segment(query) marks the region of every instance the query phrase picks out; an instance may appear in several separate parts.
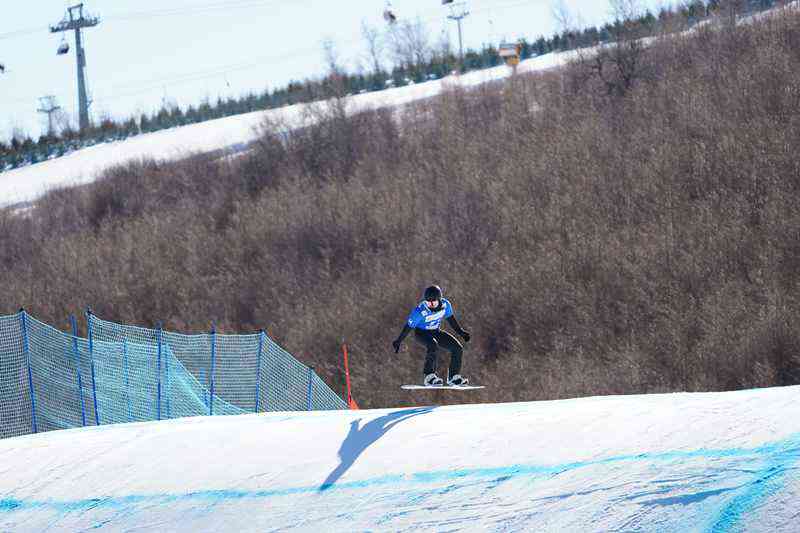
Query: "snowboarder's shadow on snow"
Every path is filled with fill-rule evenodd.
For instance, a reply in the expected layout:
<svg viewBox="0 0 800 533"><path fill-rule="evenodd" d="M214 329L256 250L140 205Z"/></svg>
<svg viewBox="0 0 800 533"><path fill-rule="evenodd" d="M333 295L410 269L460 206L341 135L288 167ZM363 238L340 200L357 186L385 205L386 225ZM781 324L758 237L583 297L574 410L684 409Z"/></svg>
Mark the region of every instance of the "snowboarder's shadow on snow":
<svg viewBox="0 0 800 533"><path fill-rule="evenodd" d="M317 491L321 492L330 489L337 481L354 463L367 448L379 439L388 431L397 424L412 417L432 411L435 407L426 407L397 411L375 419L367 423L359 429L361 419L353 420L350 425L350 430L339 450L340 463L327 477Z"/></svg>

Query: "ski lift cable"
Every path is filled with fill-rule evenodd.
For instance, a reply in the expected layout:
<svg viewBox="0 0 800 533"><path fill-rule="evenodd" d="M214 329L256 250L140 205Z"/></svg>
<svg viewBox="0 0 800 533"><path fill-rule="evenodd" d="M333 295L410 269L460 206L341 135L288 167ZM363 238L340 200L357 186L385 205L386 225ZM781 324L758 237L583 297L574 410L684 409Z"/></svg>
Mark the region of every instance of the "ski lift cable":
<svg viewBox="0 0 800 533"><path fill-rule="evenodd" d="M42 33L49 31L49 27L45 26L32 28L23 29L0 33L0 40L8 39L18 37L29 35L41 32Z"/></svg>
<svg viewBox="0 0 800 533"><path fill-rule="evenodd" d="M285 54L260 58L251 62L223 65L210 70L187 73L178 76L145 81L122 87L123 92L116 91L108 96L100 96L95 98L96 101L111 101L147 93L166 84L171 85L177 85L215 77L229 73L256 67L267 61L287 61L319 52L316 46L289 54ZM504 10L528 4L540 3L536 0L527 0L513 3L483 7L472 11L479 12L489 9ZM43 31L47 31L49 27L13 31L0 34L0 39ZM434 15L420 19L427 22L440 19L442 15ZM339 43L343 44L351 44L361 40L361 36ZM29 102L29 97L16 99L11 101L21 103ZM245 1L229 5L245 7ZM62 99L69 98L73 95L64 93ZM204 7L222 6L224 4L212 4ZM249 0L246 5L254 5L253 1ZM258 4L265 5L268 3L262 1ZM6 67L5 73L10 72ZM131 91L124 91L127 87ZM273 4L281 2L269 2Z"/></svg>
<svg viewBox="0 0 800 533"><path fill-rule="evenodd" d="M257 7L268 7L279 4L289 3L285 0L243 0L232 3L218 3L179 9L179 8L126 13L104 17L102 22L109 22L183 15L196 13L200 14L222 9L239 9ZM42 32L49 32L49 26L40 26L0 33L0 40L16 38ZM473 12L479 12L489 9L502 9L516 7L527 4L542 3L549 0L526 0L526 1L503 5L474 9ZM441 18L437 15L422 18L427 21ZM291 5L296 5L302 0L295 0ZM306 3L313 0L305 0Z"/></svg>
<svg viewBox="0 0 800 533"><path fill-rule="evenodd" d="M481 7L470 9L471 14L479 13L487 11L491 11L495 14L506 10L528 5L541 4L545 4L551 0L524 0L509 3L485 5ZM431 22L448 18L447 14L443 13L442 6L438 6L434 8L420 12L416 12L415 20L419 20L423 22ZM398 12L392 11L398 20L412 18L398 16ZM424 17L419 15L424 13ZM432 13L429 15L426 13Z"/></svg>
<svg viewBox="0 0 800 533"><path fill-rule="evenodd" d="M231 72L241 71L257 67L267 62L283 62L318 53L319 49L315 46L300 50L290 54L271 55L247 62L223 65L210 69L186 73L171 77L153 79L122 86L123 94L116 94L119 88L110 95L97 99L107 101L147 93L166 84L171 85L177 85L221 76ZM538 2L538 0L527 0L523 1L481 8L475 11L483 11L489 9L500 10ZM361 35L345 41L340 41L340 44L348 45L361 41ZM435 15L419 20L426 21L438 20L441 16Z"/></svg>
<svg viewBox="0 0 800 533"><path fill-rule="evenodd" d="M111 101L147 93L167 85L172 86L223 76L232 72L246 70L267 64L272 64L293 61L299 56L319 53L318 49L314 47L295 54L286 54L261 58L257 60L241 64L224 66L215 69L184 74L176 77L154 79L147 82L128 85L129 91L117 89L108 96L98 96L95 100Z"/></svg>
<svg viewBox="0 0 800 533"><path fill-rule="evenodd" d="M257 67L266 62L287 61L319 52L318 47L312 47L289 54L274 55L253 60L248 62L224 65L208 70L186 73L173 77L159 78L136 83L121 87L122 92L115 91L111 95L98 97L95 100L110 101L146 93L161 87L165 84L174 85L182 84L220 76L229 73ZM538 0L527 0L523 1L480 8L472 11L477 12L489 9L502 10L539 2ZM339 43L347 45L360 41L361 37L359 36ZM425 22L440 19L442 15L434 15L420 19ZM253 5L252 0L248 0L247 5ZM261 0L260 5L267 4ZM239 5L244 5L240 1Z"/></svg>
<svg viewBox="0 0 800 533"><path fill-rule="evenodd" d="M184 8L170 8L157 10L138 12L124 13L117 15L112 15L104 18L105 21L124 20L129 20L145 18L155 18L182 15L200 14L220 10L268 7L279 4L289 4L286 0L241 0L237 2L216 3ZM304 2L296 0L291 5L296 5ZM306 3L311 0L305 0Z"/></svg>
<svg viewBox="0 0 800 533"><path fill-rule="evenodd" d="M528 5L543 4L547 4L551 0L523 0L509 3L485 5L481 7L474 8L470 8L470 14L479 13L489 11L493 13Z"/></svg>
<svg viewBox="0 0 800 533"><path fill-rule="evenodd" d="M265 56L254 60L232 64L222 65L209 69L185 73L175 76L156 78L124 85L111 89L109 96L98 96L94 100L112 101L118 99L147 93L162 87L166 84L171 86L222 76L228 73L251 69L266 64L295 60L300 57L319 53L319 48L315 46L300 50L295 49L294 53ZM344 45L359 41L360 37L344 41ZM28 102L28 98L15 100L21 103Z"/></svg>
<svg viewBox="0 0 800 533"><path fill-rule="evenodd" d="M209 4L187 8L177 8L125 13L103 17L103 23L110 22L171 16L190 15L196 13L200 14L227 9L242 9L258 7L268 7L279 4L288 4L287 0L240 0L235 2ZM40 26L0 33L0 40L24 36L42 32L49 32L49 26ZM307 3L312 0L294 0L291 5L296 5L303 2Z"/></svg>
<svg viewBox="0 0 800 533"><path fill-rule="evenodd" d="M232 72L244 70L256 67L265 63L283 60L291 60L308 53L318 53L318 48L308 49L297 53L291 54L271 55L246 62L224 65L199 71L189 72L173 76L156 78L148 80L120 86L116 89L134 89L145 86L148 86L179 83L187 81L194 81L207 78L216 77Z"/></svg>
<svg viewBox="0 0 800 533"><path fill-rule="evenodd" d="M243 9L255 7L269 7L273 5L289 3L285 0L240 0L239 2L207 4L190 8L178 8L126 13L104 17L103 22L109 22L183 15L201 13L224 9ZM40 26L0 33L0 40L15 38L42 32L49 32L49 26ZM537 0L526 0L526 1L505 5L492 6L492 8L501 9L515 7L526 4L541 3ZM431 20L441 18L438 16L424 17L424 20ZM473 10L473 12L479 12L491 8L486 7ZM297 5L302 0L295 0L291 5ZM314 0L305 0L306 3Z"/></svg>

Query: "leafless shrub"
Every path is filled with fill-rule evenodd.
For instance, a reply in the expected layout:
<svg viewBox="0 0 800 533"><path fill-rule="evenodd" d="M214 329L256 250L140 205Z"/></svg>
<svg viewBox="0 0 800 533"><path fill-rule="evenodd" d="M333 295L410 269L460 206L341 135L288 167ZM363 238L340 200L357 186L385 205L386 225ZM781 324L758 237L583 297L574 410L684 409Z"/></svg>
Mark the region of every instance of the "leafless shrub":
<svg viewBox="0 0 800 533"><path fill-rule="evenodd" d="M439 281L473 339L466 352L465 372L490 387L468 401L511 401L603 394L726 389L800 383L797 278L800 267L800 164L795 148L800 140L800 55L800 17L789 15L720 31L710 28L637 48L630 73L624 56L604 55L603 79L596 72L579 83L587 64L469 91L457 89L399 112L384 110L353 113L338 102L311 111L303 128L268 125L251 153L226 164L202 157L173 164L143 162L116 169L95 185L51 194L27 216L0 215L0 284L6 292L4 313L22 306L53 324L64 324L64 314L90 305L114 319L147 325L159 319L183 331L206 331L212 318L226 331L266 329L304 362L313 363L335 390L341 390L340 343L349 343L356 399L365 407L431 402L431 397L407 397L397 383L419 379L423 355L410 346L396 356L388 347L424 285Z"/></svg>

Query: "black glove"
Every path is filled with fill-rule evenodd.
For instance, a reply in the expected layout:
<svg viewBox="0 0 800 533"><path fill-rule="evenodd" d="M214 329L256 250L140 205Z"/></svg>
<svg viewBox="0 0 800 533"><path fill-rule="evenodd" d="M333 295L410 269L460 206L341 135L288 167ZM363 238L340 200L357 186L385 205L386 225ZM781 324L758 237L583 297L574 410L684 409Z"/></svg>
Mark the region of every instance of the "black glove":
<svg viewBox="0 0 800 533"><path fill-rule="evenodd" d="M392 342L392 345L394 348L395 353L399 353L399 352L401 345L401 341L398 339L397 339Z"/></svg>
<svg viewBox="0 0 800 533"><path fill-rule="evenodd" d="M468 343L469 342L471 337L469 332L462 330L460 333L460 335L463 339L465 343Z"/></svg>

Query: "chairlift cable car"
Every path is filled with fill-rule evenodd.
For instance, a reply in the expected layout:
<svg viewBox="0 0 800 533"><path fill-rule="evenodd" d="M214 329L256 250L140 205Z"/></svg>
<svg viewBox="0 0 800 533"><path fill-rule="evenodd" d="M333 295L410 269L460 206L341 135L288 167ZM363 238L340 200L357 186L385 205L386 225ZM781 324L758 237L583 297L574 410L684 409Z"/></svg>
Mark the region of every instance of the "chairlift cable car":
<svg viewBox="0 0 800 533"><path fill-rule="evenodd" d="M397 17L392 10L391 2L387 1L383 14L383 18L385 19L387 23L391 25L396 23Z"/></svg>
<svg viewBox="0 0 800 533"><path fill-rule="evenodd" d="M57 50L57 55L63 55L68 53L70 48L69 44L66 39L66 35L62 32L62 39L60 44Z"/></svg>

